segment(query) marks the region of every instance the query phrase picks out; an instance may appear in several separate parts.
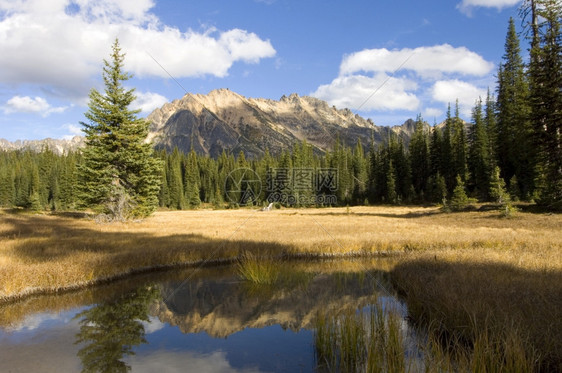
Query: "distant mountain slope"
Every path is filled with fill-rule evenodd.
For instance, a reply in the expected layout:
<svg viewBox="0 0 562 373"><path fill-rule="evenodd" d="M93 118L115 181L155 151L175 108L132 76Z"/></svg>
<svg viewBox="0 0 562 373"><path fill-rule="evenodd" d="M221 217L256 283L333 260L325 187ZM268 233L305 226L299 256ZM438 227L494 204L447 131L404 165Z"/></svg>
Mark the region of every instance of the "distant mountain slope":
<svg viewBox="0 0 562 373"><path fill-rule="evenodd" d="M331 148L338 138L346 145L353 146L360 140L366 149L372 137L377 144L388 138L391 132L402 135L407 143L414 129L414 122L410 120L400 126L390 127L375 126L371 121L363 118L347 109L339 110L323 101L315 98L293 94L281 97L279 101L264 99L247 98L227 89L217 89L207 95L187 94L181 99L169 103L151 113L147 119L152 123L149 139L153 141L156 147L171 150L177 146L180 150L189 151L193 148L199 153L217 157L224 149L236 154L243 150L248 157L259 157L268 149L273 154L277 154L284 149L290 148L295 142L305 140L319 151L324 151Z"/></svg>
<svg viewBox="0 0 562 373"><path fill-rule="evenodd" d="M0 150L29 150L39 152L46 148L48 148L56 154L62 154L71 151L75 151L84 145L84 138L80 136L75 136L71 139L53 139L49 138L41 140L20 140L13 142L4 139L0 139Z"/></svg>

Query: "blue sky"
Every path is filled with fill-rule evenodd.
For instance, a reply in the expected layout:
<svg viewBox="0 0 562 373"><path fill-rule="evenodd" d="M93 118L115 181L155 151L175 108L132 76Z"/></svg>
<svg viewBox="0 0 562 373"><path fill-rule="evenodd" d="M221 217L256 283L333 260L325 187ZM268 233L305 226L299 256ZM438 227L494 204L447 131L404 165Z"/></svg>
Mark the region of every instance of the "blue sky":
<svg viewBox="0 0 562 373"><path fill-rule="evenodd" d="M263 97L277 100L283 95L294 93L318 97L339 108L349 108L379 125L397 125L420 113L430 123L443 120L448 103L459 99L462 117L470 120L470 110L479 95L485 96L487 88L495 89L495 74L502 55L509 17L517 18L521 0L371 0L367 1L257 0L192 1L130 0L0 0L0 137L10 140L23 139L60 138L81 134L79 122L83 121L90 88L103 89L101 78L102 59L109 57L111 43L117 36L126 55L126 69L136 76L126 84L137 89L137 105L145 116L154 109L189 92L205 94L216 88L228 88L247 97Z"/></svg>

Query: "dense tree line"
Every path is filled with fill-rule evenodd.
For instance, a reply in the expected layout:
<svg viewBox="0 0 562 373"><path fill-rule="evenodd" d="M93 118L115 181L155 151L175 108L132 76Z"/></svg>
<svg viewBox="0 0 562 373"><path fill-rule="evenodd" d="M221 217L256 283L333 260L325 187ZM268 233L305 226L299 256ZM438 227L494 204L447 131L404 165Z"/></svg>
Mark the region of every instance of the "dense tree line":
<svg viewBox="0 0 562 373"><path fill-rule="evenodd" d="M79 153L70 153L63 156L58 155L46 147L42 152L20 151L0 152L0 205L4 207L19 207L37 210L69 210L77 208L77 165L81 163L82 158Z"/></svg>
<svg viewBox="0 0 562 373"><path fill-rule="evenodd" d="M266 154L260 159L246 159L244 154L224 153L216 159L190 152L186 155L177 149L154 153L141 143L128 150L120 146L131 138L144 138L147 126L134 117L135 112L123 111L127 125L114 129L107 143L80 152L57 155L47 148L39 153L16 151L0 152L0 205L6 207L16 206L38 210L60 210L77 208L88 204L92 198L100 201L107 197L95 184L102 180L105 188L128 188L127 195L139 200L138 206L145 206L137 215L146 215L158 204L161 208L176 209L196 208L203 203L222 207L243 204L261 205L271 202L295 206L310 206L372 204L442 203L461 209L470 198L481 201L533 200L552 209L562 209L562 41L560 33L561 5L557 0L527 0L522 8L523 18L528 26L531 49L529 63L524 62L514 20L510 18L503 58L498 70L496 90L475 102L470 123L460 120L458 103L448 110L443 125L431 127L418 115L414 131L407 147L405 140L395 135L388 138L383 144L364 149L359 141L355 147L349 148L336 141L330 151L320 155L306 142L299 143L277 155ZM95 144L112 121L110 106L125 106L135 97L116 83L128 77L119 71L123 58L115 43L112 64L106 63L105 77L108 97L114 92L118 92L115 102L105 99L96 92L91 93L90 111L86 114L91 124L85 125L89 142ZM94 169L99 158L108 158L107 147L129 152L105 169ZM135 171L142 162L148 171L144 176ZM158 189L158 201L143 201Z"/></svg>

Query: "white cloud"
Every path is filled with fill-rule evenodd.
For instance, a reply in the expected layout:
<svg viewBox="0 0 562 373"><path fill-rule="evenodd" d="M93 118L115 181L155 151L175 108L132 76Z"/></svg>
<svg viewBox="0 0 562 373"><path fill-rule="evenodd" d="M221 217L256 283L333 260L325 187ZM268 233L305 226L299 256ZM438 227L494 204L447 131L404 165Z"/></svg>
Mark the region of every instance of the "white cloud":
<svg viewBox="0 0 562 373"><path fill-rule="evenodd" d="M9 114L19 112L33 113L37 113L46 111L49 107L49 105L45 99L41 97L32 98L28 96L15 96L8 100L4 108L4 111Z"/></svg>
<svg viewBox="0 0 562 373"><path fill-rule="evenodd" d="M161 322L158 318L159 317L151 316L150 315L148 323L147 321L142 321L143 326L146 334L151 334L156 332L166 327L166 324Z"/></svg>
<svg viewBox="0 0 562 373"><path fill-rule="evenodd" d="M73 124L68 124L67 127L71 134L74 135L83 135L82 128L81 126Z"/></svg>
<svg viewBox="0 0 562 373"><path fill-rule="evenodd" d="M438 77L444 74L455 74L482 76L488 73L493 69L494 65L484 59L476 53L471 51L464 47L454 47L448 44L427 47L420 47L413 49L405 48L400 50L374 49L368 49L345 56L340 67L340 75L347 75L362 71L367 72L382 72L391 73L404 63L401 70L411 70L423 77Z"/></svg>
<svg viewBox="0 0 562 373"><path fill-rule="evenodd" d="M427 108L425 108L423 112L423 117L427 119L425 120L430 122L430 119L442 116L444 113L442 109L441 109L429 107Z"/></svg>
<svg viewBox="0 0 562 373"><path fill-rule="evenodd" d="M456 80L438 81L432 86L431 93L434 100L444 103L449 103L453 104L457 98L458 99L460 112L465 117L470 117L472 108L474 107L476 100L480 97L486 97L486 90L477 87L469 83L454 79Z"/></svg>
<svg viewBox="0 0 562 373"><path fill-rule="evenodd" d="M38 313L25 316L24 319L15 324L9 326L6 328L10 331L24 331L22 330L32 331L40 328L42 324L46 322L55 320L59 320L60 315L53 313Z"/></svg>
<svg viewBox="0 0 562 373"><path fill-rule="evenodd" d="M70 140L76 136L84 136L84 133L82 132L82 128L80 125L72 124L65 124L60 128L67 131L71 134L63 135L62 138L66 140Z"/></svg>
<svg viewBox="0 0 562 373"><path fill-rule="evenodd" d="M132 109L140 109L142 114L143 113L147 114L152 112L153 110L162 106L169 101L167 98L159 94L150 92L134 92L137 98L132 104Z"/></svg>
<svg viewBox="0 0 562 373"><path fill-rule="evenodd" d="M373 77L361 75L341 76L335 79L329 84L320 86L312 95L313 96L327 101L331 104L341 108L360 109L364 111L377 110L398 110L403 109L412 110L416 110L420 103L417 97L411 92L417 89L417 84L410 80L402 78L395 78L387 76L386 74L381 73Z"/></svg>
<svg viewBox="0 0 562 373"><path fill-rule="evenodd" d="M191 30L184 33L179 32L179 30L165 27L164 30L131 28L123 31L120 40L127 52L126 66L140 76L155 76L169 79L168 73L177 78L194 76L211 75L222 77L226 76L233 63L237 61L243 61L247 63L257 63L261 58L275 56L275 51L269 41L262 40L255 34L242 30L236 29L220 33L212 28L204 33L198 33ZM157 62L153 61L152 56Z"/></svg>
<svg viewBox="0 0 562 373"><path fill-rule="evenodd" d="M16 95L7 101L3 108L5 114L20 113L28 113L39 114L44 117L45 117L53 113L61 113L65 111L68 107L52 107L45 99L41 97L37 97L21 96Z"/></svg>
<svg viewBox="0 0 562 373"><path fill-rule="evenodd" d="M514 6L520 3L522 0L461 0L463 1L456 6L462 12L470 15L472 8L477 7L487 7L496 8L500 10L504 8Z"/></svg>
<svg viewBox="0 0 562 373"><path fill-rule="evenodd" d="M480 55L463 47L454 47L447 44L412 49L406 48L397 50L377 49L367 49L344 56L341 63L339 75L331 83L319 86L311 95L327 101L333 105L364 111L410 111L413 118L420 109L426 117L438 117L443 115L444 109L431 107L432 101L447 103L454 102L457 97L464 112L469 114L475 99L484 91L470 83L475 77L479 80L486 81L494 67L493 63L487 61Z"/></svg>
<svg viewBox="0 0 562 373"><path fill-rule="evenodd" d="M118 36L123 51L127 54L125 61L126 69L137 75L169 78L168 74L150 57L148 52L171 74L176 78L210 75L221 77L226 76L231 66L236 62L255 63L261 59L274 56L276 52L271 43L248 31L236 29L224 31L209 29L203 32L190 30L182 31L177 28L164 25L150 11L154 4L153 0L76 0L72 2L65 0L0 0L0 48L4 57L0 60L0 82L4 84L32 84L48 90L53 94L77 100L83 97L99 75L102 59L109 55L111 42Z"/></svg>
<svg viewBox="0 0 562 373"><path fill-rule="evenodd" d="M260 372L259 367L233 367L228 359L226 352L221 351L217 351L207 354L203 354L190 351L175 351L158 350L151 351L142 355L134 355L127 357L126 362L131 365L131 370L137 372L185 372L188 366L190 371L197 372L224 373L256 373Z"/></svg>

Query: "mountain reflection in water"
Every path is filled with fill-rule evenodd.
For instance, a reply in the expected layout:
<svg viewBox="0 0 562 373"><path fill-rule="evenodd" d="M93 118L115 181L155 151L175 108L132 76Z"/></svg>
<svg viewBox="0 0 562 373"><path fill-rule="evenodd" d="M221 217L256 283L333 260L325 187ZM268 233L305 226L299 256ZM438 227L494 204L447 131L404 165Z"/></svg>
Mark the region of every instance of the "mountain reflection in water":
<svg viewBox="0 0 562 373"><path fill-rule="evenodd" d="M261 371L314 371L316 367L313 335L314 321L319 312L329 310L361 309L381 299L403 308L389 293L384 261L376 260L335 262L283 263L284 280L273 285L255 286L241 280L231 267L189 269L139 276L113 284L73 293L38 297L0 307L0 350L10 353L0 363L0 371L36 370L39 365L42 371L78 370L89 371L152 371L156 370L183 371L190 366L190 370L219 372L228 371L254 372ZM41 356L41 351L46 351L50 356ZM73 346L68 343L69 335L73 340Z"/></svg>

